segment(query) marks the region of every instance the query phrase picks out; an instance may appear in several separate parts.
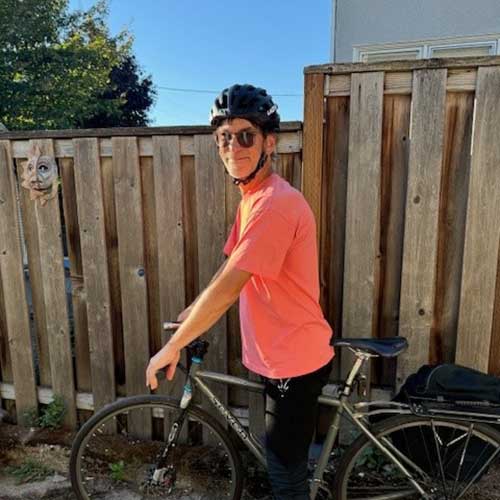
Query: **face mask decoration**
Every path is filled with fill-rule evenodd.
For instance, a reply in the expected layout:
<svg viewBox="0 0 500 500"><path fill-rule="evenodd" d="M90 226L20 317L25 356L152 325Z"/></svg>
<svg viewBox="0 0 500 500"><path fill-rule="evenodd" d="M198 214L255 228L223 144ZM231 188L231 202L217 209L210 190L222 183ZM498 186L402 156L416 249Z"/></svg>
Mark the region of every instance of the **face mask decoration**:
<svg viewBox="0 0 500 500"><path fill-rule="evenodd" d="M30 199L35 200L39 199L42 206L46 204L48 200L55 197L57 193L58 187L57 179L58 175L56 160L52 157L41 154L40 148L37 146L30 150L28 161L24 163L22 177L22 186L30 191Z"/></svg>

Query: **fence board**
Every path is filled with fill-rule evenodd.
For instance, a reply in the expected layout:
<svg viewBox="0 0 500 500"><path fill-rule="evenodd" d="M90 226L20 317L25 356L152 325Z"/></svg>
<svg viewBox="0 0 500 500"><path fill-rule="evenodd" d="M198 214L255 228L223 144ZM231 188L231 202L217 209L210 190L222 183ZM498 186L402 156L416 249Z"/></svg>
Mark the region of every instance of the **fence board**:
<svg viewBox="0 0 500 500"><path fill-rule="evenodd" d="M312 74L305 77L304 125L303 138L303 155L304 163L308 167L302 171L302 183L303 193L311 208L315 217L317 228L317 234L318 248L320 248L321 193L321 188L323 161L323 144L324 88L324 74Z"/></svg>
<svg viewBox="0 0 500 500"><path fill-rule="evenodd" d="M498 215L500 211L500 183L497 178L500 167L500 142L497 137L500 126L500 68L479 68L478 73L476 100L476 109L466 226L463 270L459 317L456 362L484 371L489 369L493 314L495 299L496 273L499 253L500 227L498 223Z"/></svg>
<svg viewBox="0 0 500 500"><path fill-rule="evenodd" d="M347 178L349 137L349 98L327 98L326 109L327 125L325 135L325 165L323 183L323 195L324 205L322 221L322 248L320 266L321 302L326 318L333 329L333 334L336 338L341 336L342 322L342 303L344 264L345 220L346 212ZM340 362L341 352L337 349L333 375L334 379L340 378Z"/></svg>
<svg viewBox="0 0 500 500"><path fill-rule="evenodd" d="M112 158L100 158L103 195L104 214L109 283L111 295L111 314L112 324L115 367L115 373L117 388L117 392L121 395L126 395L125 385L125 361L123 335L123 330L120 275L119 262L118 239L115 205L114 200L115 194L113 172L113 163Z"/></svg>
<svg viewBox="0 0 500 500"><path fill-rule="evenodd" d="M34 204L31 202L28 190L19 186L19 195L21 207L21 214L26 242L26 246L28 262L30 290L32 303L33 313L34 333L36 344L35 360L38 366L38 381L41 385L50 386L51 382L50 360L47 327L43 294L39 246L38 243L38 232L34 210ZM22 174L22 161L16 162L17 174L19 180Z"/></svg>
<svg viewBox="0 0 500 500"><path fill-rule="evenodd" d="M141 195L141 182L137 138L112 138L113 152L113 167L116 219L117 225L122 308L126 380L126 390L128 396L145 393L145 370L150 358L148 332L148 314L146 272L143 227L143 215ZM132 424L133 432L141 436L149 436L152 430L151 414L137 417Z"/></svg>
<svg viewBox="0 0 500 500"><path fill-rule="evenodd" d="M158 137L153 137L154 151L154 187L158 249L158 261L160 312L160 322L176 320L177 316L186 306L186 298L184 274L183 212L182 207L182 179L179 137ZM161 389L162 393L177 396L182 395L183 380L179 373L173 381L166 384Z"/></svg>
<svg viewBox="0 0 500 500"><path fill-rule="evenodd" d="M43 206L37 201L31 201L34 206L34 210L38 236L38 246L40 257L40 265L50 360L50 366L52 385L55 394L62 396L66 404L65 425L71 428L76 428L76 408L73 372L73 363L71 349L68 317L62 247L62 231L58 195L50 200ZM32 141L38 144L42 153L50 156L54 155L52 140Z"/></svg>
<svg viewBox="0 0 500 500"><path fill-rule="evenodd" d="M401 291L400 323L399 334L407 338L410 345L409 350L398 358L397 384L402 383L407 376L429 360L430 336L433 318L436 272L438 217L443 148L446 87L446 69L441 70L419 70L414 73L411 126L411 137L409 165Z"/></svg>
<svg viewBox="0 0 500 500"><path fill-rule="evenodd" d="M182 198L185 259L185 282L186 304L191 304L198 294L199 289L198 278L198 243L197 228L196 197L194 194L196 189L195 174L195 164L194 157L181 157L182 187L183 187Z"/></svg>
<svg viewBox="0 0 500 500"><path fill-rule="evenodd" d="M456 336L459 308L465 232L465 227L470 167L470 155L474 100L474 95L469 93L447 94L446 112L445 139L439 220L436 289L434 322L431 333L430 363L455 362Z"/></svg>
<svg viewBox="0 0 500 500"><path fill-rule="evenodd" d="M77 197L83 272L85 276L85 289L87 297L88 334L92 381L92 390L94 397L94 408L98 409L110 402L114 401L116 395L112 335L110 290L107 269L107 255L105 243L104 211L97 139L74 139L75 155L75 193Z"/></svg>
<svg viewBox="0 0 500 500"><path fill-rule="evenodd" d="M77 196L75 191L74 168L73 159L61 159L59 162L62 187L62 197L64 209L64 218L67 253L70 265L70 270L73 325L70 324L70 330L74 336L75 342L76 386L79 391L91 392L92 388L88 332L86 297L84 289L81 251L78 221Z"/></svg>
<svg viewBox="0 0 500 500"><path fill-rule="evenodd" d="M406 194L408 173L409 133L411 102L410 96L404 95L385 96L384 104L382 159L381 223L380 250L381 254L380 275L378 336L383 338L398 335L402 257ZM376 372L375 383L386 385L392 385L395 379L396 365L396 360L390 359L380 359L375 362Z"/></svg>
<svg viewBox="0 0 500 500"><path fill-rule="evenodd" d="M16 394L16 408L18 422L27 424L24 417L25 412L37 406L37 401L35 375L31 347L30 329L24 277L22 250L18 233L18 215L12 157L10 151L10 142L1 140L0 145L0 276L2 282L2 289L6 291L4 295L5 317L5 323L11 362L12 373Z"/></svg>
<svg viewBox="0 0 500 500"><path fill-rule="evenodd" d="M200 291L206 287L224 259L222 250L225 240L225 174L215 146L211 136L195 136L196 207L198 246L199 280ZM203 366L208 370L217 370L226 373L228 368L227 351L227 320L225 314L210 330L206 337L210 344L210 349ZM223 403L227 403L228 397L227 388L219 383L219 387L214 386L214 391Z"/></svg>
<svg viewBox="0 0 500 500"><path fill-rule="evenodd" d="M5 306L4 297L1 274L1 268L0 271L0 379L4 382L12 382L13 378L12 371L12 367L8 343L7 328Z"/></svg>
<svg viewBox="0 0 500 500"><path fill-rule="evenodd" d="M148 271L146 275L148 305L150 352L155 353L160 349L163 344L162 339L162 333L160 314L160 299L158 265L158 255L160 251L158 244L155 198L154 161L151 157L140 158L141 188L141 195L143 203L143 220L145 252L145 266ZM161 231L164 226L160 226Z"/></svg>
<svg viewBox="0 0 500 500"><path fill-rule="evenodd" d="M350 103L347 196L345 242L345 262L344 273L342 334L343 338L362 337L371 337L376 322L375 295L377 288L379 257L381 158L383 95L383 73L369 73L365 74L353 74ZM353 357L345 350L342 361L342 371L345 375L351 366Z"/></svg>

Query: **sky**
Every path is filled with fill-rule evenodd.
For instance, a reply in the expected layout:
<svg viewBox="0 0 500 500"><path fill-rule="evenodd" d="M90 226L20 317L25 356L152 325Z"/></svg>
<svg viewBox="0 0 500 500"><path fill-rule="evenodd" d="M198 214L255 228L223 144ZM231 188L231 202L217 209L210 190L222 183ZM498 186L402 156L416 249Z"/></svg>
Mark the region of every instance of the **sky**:
<svg viewBox="0 0 500 500"><path fill-rule="evenodd" d="M330 59L331 0L139 0L110 0L108 25L113 36L125 28L134 35L133 51L144 73L151 76L157 89L157 100L150 112L151 126L207 125L211 106L219 91L235 83L250 83L267 89L277 104L282 121L303 120L303 70L305 66L328 63ZM69 0L70 9L87 9L94 4L94 0ZM174 91L168 89L185 89L211 92Z"/></svg>

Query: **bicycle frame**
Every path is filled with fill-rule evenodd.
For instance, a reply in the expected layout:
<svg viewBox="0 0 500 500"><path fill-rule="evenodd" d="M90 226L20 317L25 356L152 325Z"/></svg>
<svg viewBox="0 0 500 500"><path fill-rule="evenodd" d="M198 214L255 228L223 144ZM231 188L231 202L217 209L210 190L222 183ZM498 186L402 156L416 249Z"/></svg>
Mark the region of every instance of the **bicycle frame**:
<svg viewBox="0 0 500 500"><path fill-rule="evenodd" d="M362 402L351 405L348 400L355 380L363 365L373 355L354 351L356 359L347 379L340 397L321 395L318 399L319 403L337 409L326 437L312 480L310 496L311 500L315 500L320 488L326 489L327 485L322 478L339 431L341 417L345 413L355 426L369 438L399 469L423 498L431 498L412 477L403 463L398 458L399 452L388 440L384 443L378 440L370 431L370 424L365 422L366 418L375 414L408 414L412 413L408 405L379 401L368 403ZM266 462L264 449L251 434L245 429L231 412L215 395L203 380L209 380L233 386L241 387L250 391L264 393L264 384L246 380L238 377L202 370L197 363L193 363L187 376L191 383L197 386L236 433L244 444L262 465L266 468ZM371 406L386 406L386 409L370 411ZM405 458L415 470L420 470L417 466Z"/></svg>

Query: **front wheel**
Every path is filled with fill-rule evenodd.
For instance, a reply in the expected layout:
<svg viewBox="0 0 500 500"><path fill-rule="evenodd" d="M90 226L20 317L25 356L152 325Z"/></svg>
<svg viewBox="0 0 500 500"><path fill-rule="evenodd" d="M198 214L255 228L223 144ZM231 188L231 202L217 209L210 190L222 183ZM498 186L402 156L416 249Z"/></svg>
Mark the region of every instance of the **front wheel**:
<svg viewBox="0 0 500 500"><path fill-rule="evenodd" d="M152 481L158 460L164 449L173 423L180 416L179 402L163 396L148 395L125 398L105 406L85 423L78 433L73 444L70 461L70 473L73 490L79 500L113 498L151 500L167 499L176 500L191 498L199 500L240 499L242 490L242 469L239 455L228 435L213 417L196 407L189 408L180 430L178 443L168 451L167 467Z"/></svg>
<svg viewBox="0 0 500 500"><path fill-rule="evenodd" d="M395 455L425 492L427 496L419 494L412 483L392 461L363 434L357 438L345 452L336 475L335 489L338 500L414 500L424 498L435 500L476 500L489 497L484 495L493 488L488 478L488 473L494 461L498 459L500 448L500 433L488 426L474 423L452 421L404 415L389 418L372 428L372 433Z"/></svg>

